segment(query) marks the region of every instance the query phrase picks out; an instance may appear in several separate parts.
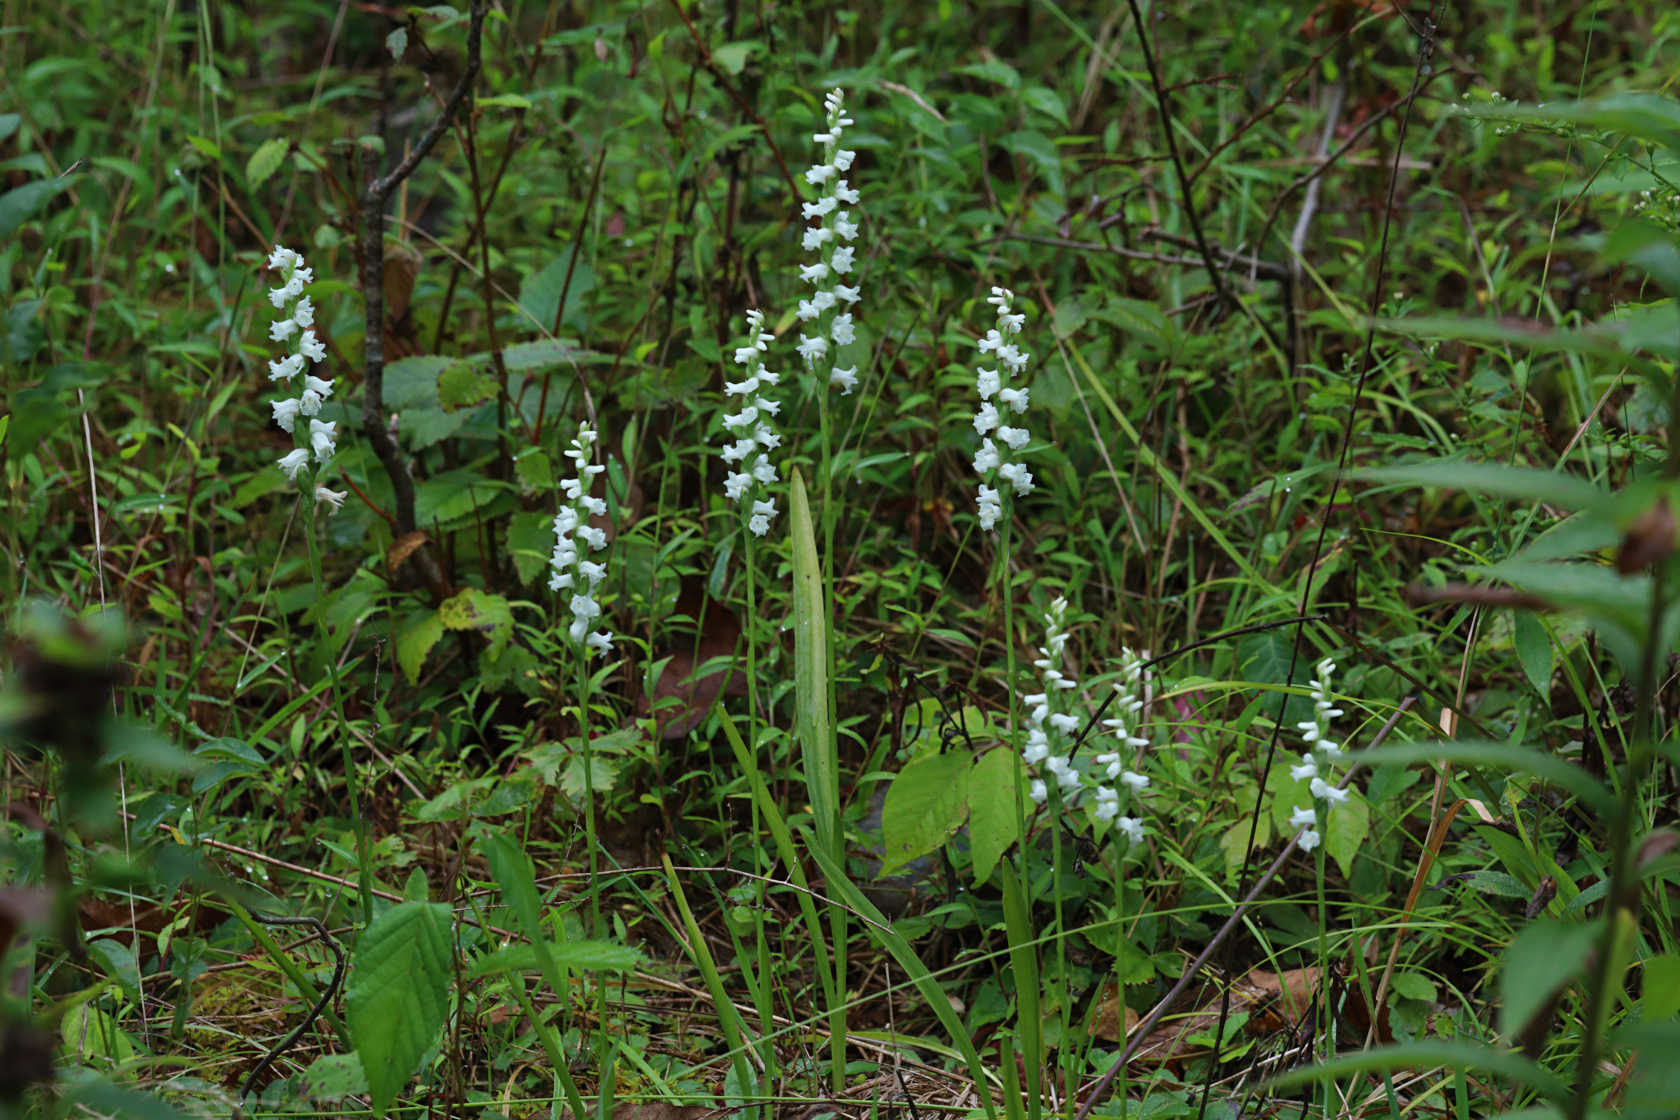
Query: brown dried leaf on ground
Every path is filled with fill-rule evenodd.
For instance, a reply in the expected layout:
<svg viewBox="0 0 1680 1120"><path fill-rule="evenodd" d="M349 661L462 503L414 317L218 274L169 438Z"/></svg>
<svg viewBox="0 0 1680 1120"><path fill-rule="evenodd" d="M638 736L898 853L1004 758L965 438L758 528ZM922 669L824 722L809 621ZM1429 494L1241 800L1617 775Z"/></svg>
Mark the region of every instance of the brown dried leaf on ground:
<svg viewBox="0 0 1680 1120"><path fill-rule="evenodd" d="M653 716L663 740L679 739L700 724L719 695L736 696L745 695L745 677L730 662L699 671L716 658L733 658L741 637L741 623L731 611L717 602L686 594L677 602L673 613L693 618L697 637L677 636L667 647L654 652L653 661L669 658L650 695L644 695L639 704L639 714Z"/></svg>

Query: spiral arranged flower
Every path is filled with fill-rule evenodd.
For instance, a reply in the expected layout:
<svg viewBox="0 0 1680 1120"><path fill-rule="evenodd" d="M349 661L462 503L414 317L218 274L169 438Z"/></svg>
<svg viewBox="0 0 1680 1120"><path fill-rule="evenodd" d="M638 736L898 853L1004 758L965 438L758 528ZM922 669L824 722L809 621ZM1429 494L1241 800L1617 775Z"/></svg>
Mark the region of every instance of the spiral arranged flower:
<svg viewBox="0 0 1680 1120"><path fill-rule="evenodd" d="M725 481L725 495L738 505L750 500L748 529L757 536L764 536L777 512L773 496L758 497L778 480L777 469L768 454L780 444L780 436L771 423L780 410L780 402L766 395L765 388L776 386L781 376L763 367L763 354L775 336L762 330L762 312L753 308L746 313L749 332L748 344L735 349L734 361L747 372L742 382L725 382L726 398L742 397L740 410L723 415L722 422L730 438L720 453L730 470Z"/></svg>
<svg viewBox="0 0 1680 1120"><path fill-rule="evenodd" d="M300 253L277 245L266 260L269 268L282 272L282 284L269 292L269 300L275 309L284 313L270 325L269 340L295 346L290 355L268 363L270 378L292 394L271 401L274 421L295 439L296 447L277 462L288 479L295 482L314 457L315 467L306 477L312 481L335 451L336 423L317 419L324 401L331 396L333 382L310 373L314 363L324 361L327 351L314 332L314 308L304 289L314 280ZM313 492L316 499L338 509L347 495L318 485Z"/></svg>
<svg viewBox="0 0 1680 1120"><path fill-rule="evenodd" d="M1011 453L1023 451L1031 437L1024 427L1011 426L1008 419L1025 413L1029 402L1029 389L1009 386L1009 377L1024 372L1029 356L1009 339L1022 331L1025 315L1011 311L1012 291L994 286L987 301L996 308L996 323L977 344L982 358L989 354L998 368L977 367L976 385L982 403L972 422L982 441L973 461L975 472L982 477L977 493L981 529L990 531L1002 515L1002 491L992 483L1006 484L1011 495L1025 495L1035 487L1032 475L1024 463L1010 459Z"/></svg>
<svg viewBox="0 0 1680 1120"><path fill-rule="evenodd" d="M1337 787L1318 773L1320 762L1329 765L1345 756L1341 745L1330 738L1330 720L1345 713L1335 706L1331 694L1331 677L1337 665L1329 658L1324 658L1316 665L1316 678L1312 691L1314 714L1311 719L1298 722L1296 726L1308 748L1301 756L1302 762L1291 767L1292 779L1309 781L1309 791L1316 803L1312 806L1295 806L1291 816L1291 827L1300 830L1299 845L1309 852L1321 842L1317 802L1323 801L1325 814L1348 799L1349 790Z"/></svg>
<svg viewBox="0 0 1680 1120"><path fill-rule="evenodd" d="M825 129L812 137L822 148L821 161L807 170L804 181L819 192L815 201L802 204L803 218L809 223L803 232L802 247L820 258L800 268L801 279L815 287L810 298L798 301L797 314L803 326L797 349L810 371L828 367L828 385L848 395L857 385L857 364L839 367L839 350L855 340L855 325L851 308L860 298L859 288L842 282L855 267L855 240L860 228L844 207L857 204L861 197L843 176L852 166L857 153L841 146L844 130L855 123L843 112L843 94L836 88L825 97Z"/></svg>
<svg viewBox="0 0 1680 1120"><path fill-rule="evenodd" d="M607 548L606 532L589 524L590 516L604 516L608 510L604 500L589 494L594 478L606 468L590 462L590 450L597 438L595 431L584 425L565 454L575 465L576 475L562 483L564 502L554 520L556 543L551 556L550 590L571 592L569 606L573 616L567 636L588 654L611 651L612 634L604 630L590 631L594 620L603 613L595 594L606 573L605 565L589 560L579 545L579 541L593 553Z"/></svg>

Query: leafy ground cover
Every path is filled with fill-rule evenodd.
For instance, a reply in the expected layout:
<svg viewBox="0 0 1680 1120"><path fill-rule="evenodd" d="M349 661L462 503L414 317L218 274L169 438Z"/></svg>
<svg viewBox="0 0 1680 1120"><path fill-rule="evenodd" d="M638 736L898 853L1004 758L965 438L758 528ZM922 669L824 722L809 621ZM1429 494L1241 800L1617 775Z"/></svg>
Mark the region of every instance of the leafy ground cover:
<svg viewBox="0 0 1680 1120"><path fill-rule="evenodd" d="M1680 979L1674 920L1676 359L1680 354L1680 103L1671 95L1680 16L1663 4L1544 6L925 4L104 5L9 9L0 118L5 604L1 1102L38 1115L909 1116L1674 1116Z"/></svg>

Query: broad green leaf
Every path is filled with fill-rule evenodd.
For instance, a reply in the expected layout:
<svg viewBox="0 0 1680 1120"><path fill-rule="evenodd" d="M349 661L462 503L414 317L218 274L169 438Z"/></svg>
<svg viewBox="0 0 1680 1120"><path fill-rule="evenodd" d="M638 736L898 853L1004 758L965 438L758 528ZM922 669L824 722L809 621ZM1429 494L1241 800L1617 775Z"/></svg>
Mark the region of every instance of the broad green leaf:
<svg viewBox="0 0 1680 1120"><path fill-rule="evenodd" d="M362 934L355 951L347 996L347 1021L366 1077L375 1116L383 1117L435 1041L447 1018L451 981L451 910L446 904L404 902L375 917Z"/></svg>
<svg viewBox="0 0 1680 1120"><path fill-rule="evenodd" d="M408 36L406 27L398 27L390 32L385 38L385 45L393 60L400 62L406 50Z"/></svg>
<svg viewBox="0 0 1680 1120"><path fill-rule="evenodd" d="M544 512L535 511L529 512L521 511L509 517L506 539L506 547L522 583L529 584L548 568L555 541L552 516Z"/></svg>
<svg viewBox="0 0 1680 1120"><path fill-rule="evenodd" d="M1614 812L1615 800L1601 783L1579 766L1537 749L1497 742L1461 740L1434 744L1399 744L1355 752L1354 756L1363 764L1397 763L1410 764L1441 761L1471 765L1485 765L1509 771L1533 774L1576 795L1592 811L1606 817Z"/></svg>
<svg viewBox="0 0 1680 1120"><path fill-rule="evenodd" d="M528 944L515 944L488 954L475 961L465 974L470 978L515 971L542 971L547 976L544 955L553 966L570 969L621 972L631 972L641 964L642 956L635 948L602 940L578 940L574 941L550 941Z"/></svg>
<svg viewBox="0 0 1680 1120"><path fill-rule="evenodd" d="M188 1120L188 1114L179 1111L152 1093L121 1087L82 1068L62 1070L59 1075L62 1084L63 1104L77 1105L97 1115L121 1117L125 1120ZM80 1114L73 1109L68 1114ZM35 1115L26 1111L23 1115Z"/></svg>
<svg viewBox="0 0 1680 1120"><path fill-rule="evenodd" d="M565 311L560 317L561 324L578 330L585 325L583 313L584 297L594 286L594 272L585 261L579 260L574 268L570 268L572 252L562 248L542 270L527 277L520 290L518 301L522 309L538 329L546 333L554 326L563 293L566 301ZM569 287L567 281L569 268L571 273Z"/></svg>
<svg viewBox="0 0 1680 1120"><path fill-rule="evenodd" d="M1351 875L1353 858L1369 834L1369 807L1357 793L1352 793L1345 802L1328 810L1324 819L1323 836L1326 851L1336 862L1345 878Z"/></svg>
<svg viewBox="0 0 1680 1120"><path fill-rule="evenodd" d="M1400 997L1432 1003L1437 997L1437 987L1429 977L1422 973L1409 970L1401 970L1394 973L1391 983L1391 990Z"/></svg>
<svg viewBox="0 0 1680 1120"><path fill-rule="evenodd" d="M412 685L416 684L425 659L430 650L443 635L445 627L438 610L430 610L411 619L398 634L396 641L396 653L399 666Z"/></svg>
<svg viewBox="0 0 1680 1120"><path fill-rule="evenodd" d="M1647 1021L1667 1020L1680 1012L1680 954L1672 952L1646 959L1642 965L1641 1005L1643 1018Z"/></svg>
<svg viewBox="0 0 1680 1120"><path fill-rule="evenodd" d="M1572 981L1585 963L1601 931L1601 922L1572 922L1542 917L1527 924L1518 932L1506 952L1500 985L1500 1033L1508 1041L1513 1040L1554 995Z"/></svg>
<svg viewBox="0 0 1680 1120"><path fill-rule="evenodd" d="M969 779L970 838L974 879L977 884L986 882L1004 852L1021 838L1021 813L1017 801L1016 779L1021 768L1018 754L1010 749L993 749L984 753L975 764Z"/></svg>
<svg viewBox="0 0 1680 1120"><path fill-rule="evenodd" d="M444 472L418 484L416 488L415 514L417 526L430 531L434 526L448 528L454 522L466 519L508 491L510 484L492 479L474 470L458 469Z"/></svg>
<svg viewBox="0 0 1680 1120"><path fill-rule="evenodd" d="M368 1093L367 1079L356 1054L329 1054L317 1059L302 1073L298 1075L294 1083L299 1096L306 1100L317 1102L336 1101L348 1096Z"/></svg>
<svg viewBox="0 0 1680 1120"><path fill-rule="evenodd" d="M289 140L279 137L272 137L265 141L252 153L247 162L245 173L248 187L254 189L258 187L273 175L280 166L289 148Z"/></svg>
<svg viewBox="0 0 1680 1120"><path fill-rule="evenodd" d="M81 999L65 1014L60 1023L60 1035L69 1057L84 1064L94 1057L112 1064L122 1064L132 1059L136 1053L135 1041L118 1026L116 1019L93 1005L93 999ZM97 997L98 991L89 994Z"/></svg>
<svg viewBox="0 0 1680 1120"><path fill-rule="evenodd" d="M6 238L31 217L51 198L76 180L75 175L62 178L35 181L13 189L0 196L0 239Z"/></svg>
<svg viewBox="0 0 1680 1120"><path fill-rule="evenodd" d="M506 598L468 586L438 606L437 615L443 627L453 631L474 631L484 636L488 641L487 652L492 659L502 651L511 636L513 624L511 608Z"/></svg>
<svg viewBox="0 0 1680 1120"><path fill-rule="evenodd" d="M1555 471L1490 463L1475 463L1456 460L1438 459L1410 464L1357 471L1354 476L1365 481L1460 489L1506 498L1547 503L1573 509L1607 510L1610 504L1610 494L1587 480Z"/></svg>
<svg viewBox="0 0 1680 1120"><path fill-rule="evenodd" d="M755 41L743 41L720 45L712 50L713 59L729 75L738 75L746 65L753 52L761 45Z"/></svg>
<svg viewBox="0 0 1680 1120"><path fill-rule="evenodd" d="M789 484L789 542L792 553L794 633L795 724L817 838L837 859L844 846L840 830L839 770L837 748L829 721L828 640L827 617L812 514L800 470L794 467Z"/></svg>
<svg viewBox="0 0 1680 1120"><path fill-rule="evenodd" d="M953 753L921 755L906 765L889 786L883 808L883 874L889 873L916 858L938 849L960 828L968 811L968 786L971 764L966 754Z"/></svg>
<svg viewBox="0 0 1680 1120"><path fill-rule="evenodd" d="M437 391L440 407L447 413L482 404L495 399L497 392L497 383L493 377L464 363L458 363L443 371L438 380Z"/></svg>

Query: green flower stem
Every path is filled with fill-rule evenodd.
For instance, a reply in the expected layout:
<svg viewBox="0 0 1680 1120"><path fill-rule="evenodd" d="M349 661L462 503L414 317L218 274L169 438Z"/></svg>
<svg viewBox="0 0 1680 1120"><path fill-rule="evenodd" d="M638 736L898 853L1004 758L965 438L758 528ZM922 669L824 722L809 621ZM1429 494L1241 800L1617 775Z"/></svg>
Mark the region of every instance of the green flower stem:
<svg viewBox="0 0 1680 1120"><path fill-rule="evenodd" d="M337 657L330 655L330 644L327 664L345 779L356 836L356 854L359 901L364 926L372 921L372 860L367 816L361 810L359 776L351 750L351 736L344 712ZM314 530L316 471L308 470L300 496L308 562L317 603L324 602L327 594L320 553Z"/></svg>

